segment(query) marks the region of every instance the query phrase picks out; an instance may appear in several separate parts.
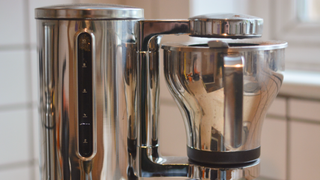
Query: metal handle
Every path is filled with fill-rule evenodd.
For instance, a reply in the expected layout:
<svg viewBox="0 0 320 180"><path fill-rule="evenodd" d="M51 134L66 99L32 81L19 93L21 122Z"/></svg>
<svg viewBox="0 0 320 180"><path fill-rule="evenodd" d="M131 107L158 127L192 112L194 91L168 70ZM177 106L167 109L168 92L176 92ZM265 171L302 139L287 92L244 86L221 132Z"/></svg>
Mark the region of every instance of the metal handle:
<svg viewBox="0 0 320 180"><path fill-rule="evenodd" d="M242 137L243 115L243 71L244 57L239 54L232 54L228 55L224 55L223 58L224 67L223 71L224 101L224 137L225 145L234 148L239 148L242 144ZM227 50L229 47L227 43L222 41L216 40L218 41L209 41L208 44L209 48L217 48L215 49L223 48Z"/></svg>
<svg viewBox="0 0 320 180"><path fill-rule="evenodd" d="M189 20L140 20L138 28L139 36L137 45L139 58L138 61L138 67L139 71L137 72L138 76L138 96L139 100L138 103L139 111L137 119L140 119L140 132L141 130L140 146L149 147L157 147L157 123L159 103L158 99L159 93L159 84L158 86L159 78L159 46L161 38L161 35L168 34L189 34Z"/></svg>
<svg viewBox="0 0 320 180"><path fill-rule="evenodd" d="M137 68L140 70L137 72L138 78L138 86L137 84L138 92L138 112L137 119L139 119L140 136L139 141L141 161L140 163L141 169L141 176L144 177L160 176L187 176L187 170L188 166L187 162L187 158L185 158L181 161L174 157L159 157L158 148L158 134L157 130L159 102L159 46L162 34L189 34L189 20L141 20L138 29L139 34L138 43L138 54L139 58Z"/></svg>
<svg viewBox="0 0 320 180"><path fill-rule="evenodd" d="M234 148L239 148L242 144L242 137L243 115L243 66L244 58L238 54L233 55L227 55L223 57L224 63L224 73L223 78L225 99L224 100L224 130L225 144L233 147Z"/></svg>

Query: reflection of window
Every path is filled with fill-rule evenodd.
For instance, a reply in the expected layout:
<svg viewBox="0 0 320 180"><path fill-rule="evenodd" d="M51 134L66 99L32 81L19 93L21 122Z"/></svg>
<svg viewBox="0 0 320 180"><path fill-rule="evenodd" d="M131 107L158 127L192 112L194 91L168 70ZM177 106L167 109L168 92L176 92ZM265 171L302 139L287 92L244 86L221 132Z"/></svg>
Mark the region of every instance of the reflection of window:
<svg viewBox="0 0 320 180"><path fill-rule="evenodd" d="M299 0L297 6L298 16L301 21L308 22L314 22L316 21L320 22L320 1L318 0Z"/></svg>

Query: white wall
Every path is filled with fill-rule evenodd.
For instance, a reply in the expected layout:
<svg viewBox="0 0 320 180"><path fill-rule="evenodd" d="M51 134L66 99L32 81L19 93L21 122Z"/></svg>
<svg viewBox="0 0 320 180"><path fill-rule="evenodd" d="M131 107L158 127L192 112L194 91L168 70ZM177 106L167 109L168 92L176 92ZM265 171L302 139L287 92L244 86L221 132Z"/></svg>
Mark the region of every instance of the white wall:
<svg viewBox="0 0 320 180"><path fill-rule="evenodd" d="M34 8L40 6L73 2L72 0L2 0L0 3L0 22L1 26L0 35L0 60L1 64L0 69L0 123L1 121L0 132L1 141L0 150L0 180L15 180L19 179L30 180L38 179L38 160L39 154L38 147L38 117L36 104L37 102L37 71L36 36L36 31L34 15Z"/></svg>

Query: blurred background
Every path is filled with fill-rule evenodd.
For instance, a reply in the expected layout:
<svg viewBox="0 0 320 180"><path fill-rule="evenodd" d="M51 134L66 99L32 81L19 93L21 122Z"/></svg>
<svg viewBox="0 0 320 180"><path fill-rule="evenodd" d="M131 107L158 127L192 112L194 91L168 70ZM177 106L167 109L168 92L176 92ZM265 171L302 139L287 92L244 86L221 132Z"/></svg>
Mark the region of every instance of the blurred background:
<svg viewBox="0 0 320 180"><path fill-rule="evenodd" d="M179 19L185 19L191 16L209 13L218 13L227 12L248 14L264 18L264 30L263 39L284 40L290 44L286 51L286 70L284 83L279 95L270 109L263 126L262 137L261 176L260 180L287 180L320 179L320 122L320 0L226 0L222 1L214 0L0 0L0 6L0 63L0 91L0 138L0 179L13 180L21 179L28 180L38 180L38 160L39 154L38 140L37 87L37 81L36 22L34 18L34 8L42 6L73 3L104 3L129 5L144 8L146 19L158 19L162 18ZM160 108L160 151L163 155L186 156L186 145L184 125L179 111L172 98L162 77L161 83ZM165 36L162 41L178 41L189 40L188 36Z"/></svg>

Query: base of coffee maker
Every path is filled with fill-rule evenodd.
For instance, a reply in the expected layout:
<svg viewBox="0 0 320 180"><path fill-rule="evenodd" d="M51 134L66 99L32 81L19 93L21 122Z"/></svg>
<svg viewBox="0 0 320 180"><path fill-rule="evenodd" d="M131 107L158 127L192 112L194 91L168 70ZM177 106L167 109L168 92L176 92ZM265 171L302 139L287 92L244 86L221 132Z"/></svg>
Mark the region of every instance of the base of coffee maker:
<svg viewBox="0 0 320 180"><path fill-rule="evenodd" d="M244 164L238 166L228 167L225 165L213 167L204 166L190 163L189 166L189 177L187 178L194 179L200 179L205 180L203 179L212 180L253 180L259 177L260 173L260 160L258 159L250 163Z"/></svg>
<svg viewBox="0 0 320 180"><path fill-rule="evenodd" d="M254 161L260 157L260 147L259 147L255 149L244 151L223 152L219 152L205 151L199 150L188 147L187 148L187 154L190 160L197 163L201 164L220 165L231 165L244 164L249 163Z"/></svg>

